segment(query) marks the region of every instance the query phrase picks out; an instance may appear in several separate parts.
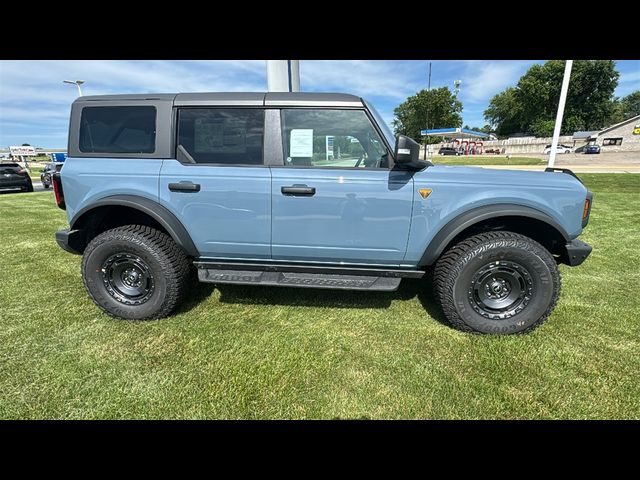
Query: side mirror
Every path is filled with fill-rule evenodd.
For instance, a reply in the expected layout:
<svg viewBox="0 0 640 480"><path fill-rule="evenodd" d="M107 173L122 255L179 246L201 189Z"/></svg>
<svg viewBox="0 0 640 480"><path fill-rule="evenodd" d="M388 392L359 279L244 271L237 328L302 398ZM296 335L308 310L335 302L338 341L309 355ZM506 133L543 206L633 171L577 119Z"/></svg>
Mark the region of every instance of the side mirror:
<svg viewBox="0 0 640 480"><path fill-rule="evenodd" d="M415 170L421 170L430 165L430 162L421 161L419 158L420 145L411 138L404 135L398 135L396 138L396 145L394 153L394 160L397 167L402 169Z"/></svg>

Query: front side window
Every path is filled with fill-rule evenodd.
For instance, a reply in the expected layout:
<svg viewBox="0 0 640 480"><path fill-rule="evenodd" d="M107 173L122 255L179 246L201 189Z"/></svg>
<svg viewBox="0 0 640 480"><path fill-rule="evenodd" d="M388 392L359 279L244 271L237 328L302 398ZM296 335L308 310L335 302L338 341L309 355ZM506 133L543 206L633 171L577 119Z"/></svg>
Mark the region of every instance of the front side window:
<svg viewBox="0 0 640 480"><path fill-rule="evenodd" d="M263 157L264 109L246 109L238 108L234 109L214 108L183 108L178 111L178 133L177 146L187 152L195 163L238 165L263 165Z"/></svg>
<svg viewBox="0 0 640 480"><path fill-rule="evenodd" d="M113 106L111 107L86 107L82 109L79 140L79 151L86 153L114 153L119 154L154 153L155 149L156 127L156 108L152 106Z"/></svg>
<svg viewBox="0 0 640 480"><path fill-rule="evenodd" d="M388 168L388 151L364 111L360 110L300 109L282 109L281 114L285 166L341 167L352 168Z"/></svg>

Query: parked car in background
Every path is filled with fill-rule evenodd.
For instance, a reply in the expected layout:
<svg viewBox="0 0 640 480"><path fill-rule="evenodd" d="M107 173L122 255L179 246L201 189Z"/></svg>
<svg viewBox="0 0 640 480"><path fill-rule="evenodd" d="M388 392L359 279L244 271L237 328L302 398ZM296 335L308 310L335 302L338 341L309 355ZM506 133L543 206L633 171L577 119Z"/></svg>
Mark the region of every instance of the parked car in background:
<svg viewBox="0 0 640 480"><path fill-rule="evenodd" d="M33 187L32 182L27 171L18 164L16 163L0 163L0 190L6 190L8 189L15 190L19 189L28 192L33 192Z"/></svg>
<svg viewBox="0 0 640 480"><path fill-rule="evenodd" d="M441 147L438 152L439 155L453 155L458 156L460 155L460 151L458 149L451 147Z"/></svg>
<svg viewBox="0 0 640 480"><path fill-rule="evenodd" d="M44 188L47 189L51 187L52 181L52 177L53 173L60 171L64 163L52 162L47 164L42 172L41 171L40 177Z"/></svg>
<svg viewBox="0 0 640 480"><path fill-rule="evenodd" d="M556 153L565 154L571 153L573 152L573 148L565 145L559 144L556 148ZM544 150L543 154L550 154L551 150L551 145L547 145Z"/></svg>
<svg viewBox="0 0 640 480"><path fill-rule="evenodd" d="M601 148L599 145L595 144L591 144L584 147L583 153L586 154L598 154L601 152Z"/></svg>

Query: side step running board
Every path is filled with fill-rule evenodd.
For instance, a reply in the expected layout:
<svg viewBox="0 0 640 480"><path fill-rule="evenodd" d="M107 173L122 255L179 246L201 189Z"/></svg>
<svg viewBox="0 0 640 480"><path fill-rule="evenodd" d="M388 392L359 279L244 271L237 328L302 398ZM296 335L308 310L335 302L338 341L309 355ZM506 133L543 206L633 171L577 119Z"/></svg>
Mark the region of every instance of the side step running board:
<svg viewBox="0 0 640 480"><path fill-rule="evenodd" d="M386 291L395 291L399 286L402 278L365 275L352 275L317 273L306 273L248 270L214 269L200 267L197 272L200 282L227 284L301 287L312 288L323 288L353 290Z"/></svg>

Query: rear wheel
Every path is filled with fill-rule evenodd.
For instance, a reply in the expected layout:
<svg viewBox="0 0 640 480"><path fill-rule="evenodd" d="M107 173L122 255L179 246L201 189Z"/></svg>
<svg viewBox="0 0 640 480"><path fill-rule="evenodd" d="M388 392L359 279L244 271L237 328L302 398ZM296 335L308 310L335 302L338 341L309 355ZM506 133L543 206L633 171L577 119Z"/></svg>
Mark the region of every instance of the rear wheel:
<svg viewBox="0 0 640 480"><path fill-rule="evenodd" d="M97 306L110 315L118 318L139 320L161 318L169 315L182 299L187 286L190 264L183 250L167 235L150 227L135 225L130 225L109 230L95 237L85 249L81 267L84 284L90 296Z"/></svg>
<svg viewBox="0 0 640 480"><path fill-rule="evenodd" d="M451 248L436 263L434 274L434 284L436 296L440 302L446 317L453 326L463 331L486 334L517 334L531 331L543 323L553 310L558 300L560 289L560 277L555 259L542 245L528 237L510 232L488 232L467 238Z"/></svg>
<svg viewBox="0 0 640 480"><path fill-rule="evenodd" d="M26 187L25 186L25 191L28 192L33 192L34 190L33 184L32 184L31 180L29 180Z"/></svg>

